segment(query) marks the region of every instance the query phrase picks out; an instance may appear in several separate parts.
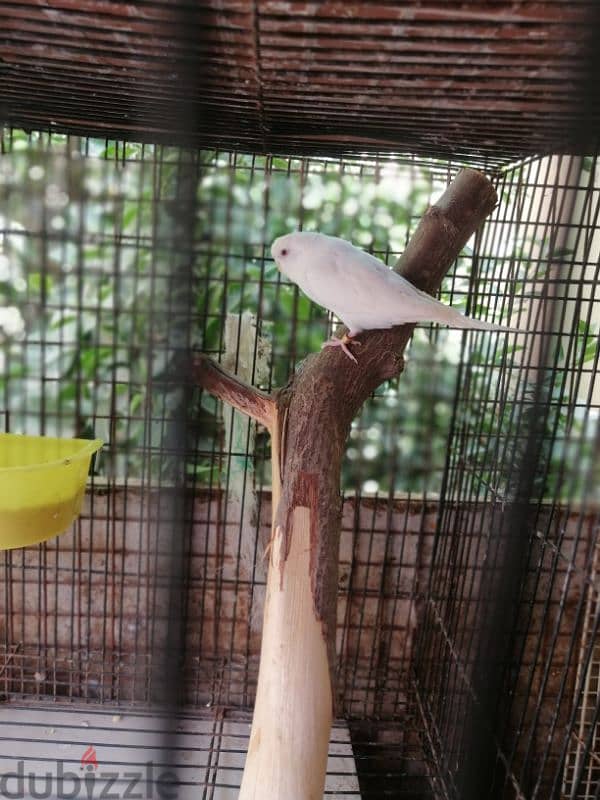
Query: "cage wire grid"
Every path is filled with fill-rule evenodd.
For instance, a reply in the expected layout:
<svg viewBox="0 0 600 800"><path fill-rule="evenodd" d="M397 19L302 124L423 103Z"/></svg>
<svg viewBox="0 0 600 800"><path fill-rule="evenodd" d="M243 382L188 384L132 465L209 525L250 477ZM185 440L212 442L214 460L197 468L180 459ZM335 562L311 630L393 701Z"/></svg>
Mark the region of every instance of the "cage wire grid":
<svg viewBox="0 0 600 800"><path fill-rule="evenodd" d="M556 317L550 330L570 334L563 353L554 341L542 359L532 359L514 376L527 388L532 367L537 373L538 400L525 390L515 433L503 441L500 435L485 442L486 457L499 466L503 463L518 465L523 445L532 446L530 426L538 424L541 434L530 457L537 469L530 477L529 495L533 501L511 521L519 536L505 535L494 543L492 538L500 533L506 506L512 503L510 482L504 492L464 466L481 443L481 417L455 417L453 436L459 436L460 446L449 456L457 461L448 471L442 505L483 487L487 503L486 537L473 526L474 516L455 519L453 507L442 508L438 545L431 570L424 624L420 625L416 672L423 684L417 691L436 700L429 712L438 739L431 745L446 780L446 797L473 796L474 785L482 792L494 762L499 796L546 797L563 790L564 796L593 797L598 791L597 754L592 745L598 713L598 697L592 688L583 713L580 704L582 680L575 685L575 670L593 671L595 630L584 638L584 652L579 652L581 625L587 601L597 610L597 584L590 580L593 560L598 548L598 514L596 505L598 413L592 398L598 356L596 344L590 354L588 369L577 355L577 331L590 326L592 308L583 298L593 296L598 274L591 232L598 217L598 193L580 159L567 159L565 164L547 162L545 176L538 163L535 183L549 189L553 210L542 236L559 255L560 267L548 271L551 282L546 288ZM512 638L503 654L489 655L495 649L493 636L507 631L493 630L492 614L503 592L503 613L516 613ZM571 424L580 410L580 424L569 427L552 483L548 440L562 440L560 417L566 409ZM564 757L576 738L584 754L575 774L563 782ZM585 307L584 319L565 317L569 296ZM576 713L585 719L586 743L572 728ZM552 484L562 503L547 504L542 493ZM462 731L454 722L455 718L475 714L475 722ZM489 653L481 660L482 633L475 621L486 618L487 632L482 636ZM468 405L471 388L465 379L459 382ZM496 404L498 396L488 383L483 392ZM578 196L560 187L559 176L567 187L579 187ZM543 741L541 752L533 769L533 750ZM520 594L523 607L517 610L509 601ZM519 574L519 564L530 562L525 574ZM528 215L519 214L518 224L528 224ZM478 720L487 711L500 716ZM542 424L532 419L532 411L542 416ZM495 658L497 676L489 674ZM474 590L488 582L487 592ZM534 183L528 174L525 185ZM584 667L576 666L582 656Z"/></svg>
<svg viewBox="0 0 600 800"><path fill-rule="evenodd" d="M194 154L170 148L4 130L1 142L3 290L12 313L3 318L1 401L7 429L103 437L108 446L96 465L83 516L65 536L40 546L2 554L2 686L6 699L145 709L173 697L202 713L244 715L252 706L256 684L265 575L261 548L270 528L269 450L266 435L201 393L191 393L180 360L191 347L200 347L264 388L282 386L305 353L318 349L334 322L276 273L267 249L274 236L297 227L345 235L391 263L402 251L421 215L457 171L459 164L415 157L346 159L266 157L213 151ZM523 161L495 174L501 202L444 281L441 297L471 314L546 334L507 337L422 327L415 333L402 379L379 388L352 427L345 464L337 633L339 715L349 728L362 797L464 797L477 778L466 770L473 731L478 731L501 797L596 797L599 791L596 746L598 715L598 491L598 177L596 159L556 157ZM515 624L501 637L506 649L486 661L480 653L494 605L485 584L496 586L514 555L521 554L504 611ZM516 538L506 524L523 505L523 477L530 502ZM199 779L207 797L219 787L215 770ZM196 214L183 230L173 223L184 206ZM486 700L481 669L493 678L494 698ZM536 470L522 476L532 452L538 454ZM181 534L175 549L169 533L174 519ZM186 417L185 443L172 424Z"/></svg>

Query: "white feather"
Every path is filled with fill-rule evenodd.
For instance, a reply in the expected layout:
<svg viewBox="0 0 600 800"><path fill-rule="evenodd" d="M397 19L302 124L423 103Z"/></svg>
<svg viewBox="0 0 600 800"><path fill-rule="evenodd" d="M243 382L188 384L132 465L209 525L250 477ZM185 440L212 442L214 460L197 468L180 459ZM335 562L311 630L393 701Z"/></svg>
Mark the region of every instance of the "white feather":
<svg viewBox="0 0 600 800"><path fill-rule="evenodd" d="M469 318L422 292L375 257L355 247L349 242L339 238L311 232L297 232L282 236L274 241L271 251L278 268L300 287L310 299L331 311L348 327L351 336L368 329L382 329L409 323L432 321L456 327L507 331L512 329Z"/></svg>

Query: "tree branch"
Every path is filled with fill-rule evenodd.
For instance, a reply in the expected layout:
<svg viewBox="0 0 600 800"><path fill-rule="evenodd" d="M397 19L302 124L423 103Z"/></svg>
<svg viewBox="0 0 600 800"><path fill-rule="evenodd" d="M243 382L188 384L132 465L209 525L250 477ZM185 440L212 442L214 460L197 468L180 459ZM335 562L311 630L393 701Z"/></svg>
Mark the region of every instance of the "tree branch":
<svg viewBox="0 0 600 800"><path fill-rule="evenodd" d="M289 515L298 504L299 488L309 475L318 488L312 539L311 579L316 613L321 620L329 649L329 660L332 682L335 671L335 632L340 515L339 494L341 465L347 436L353 419L363 404L384 380L398 376L404 365L402 354L415 326L409 324L384 330L365 331L357 337L361 344L356 350L358 364L354 364L337 348L327 348L305 358L286 387L277 393L278 418L280 426L286 419L285 430L282 434L282 473L284 478L274 524L281 526L287 538ZM496 192L487 178L476 170L464 169L455 178L438 201L425 213L395 269L420 289L432 293L438 289L444 276L466 242L493 209L497 200ZM289 550L289 541L285 538L285 550Z"/></svg>
<svg viewBox="0 0 600 800"><path fill-rule="evenodd" d="M245 383L224 369L217 363L205 355L196 355L192 367L192 373L196 383L217 398L225 402L259 422L272 432L276 411L276 405L274 399L269 395Z"/></svg>
<svg viewBox="0 0 600 800"><path fill-rule="evenodd" d="M337 579L341 514L340 493L340 472L345 443L353 418L377 386L403 369L402 354L415 326L411 324L384 330L360 333L361 346L357 351L358 364L354 364L338 349L329 348L305 358L287 385L272 397L242 383L205 357L197 360L194 372L197 382L216 396L265 424L272 433L273 505L272 545L265 604L262 649L254 717L239 799L306 800L322 796L325 780L328 742L335 699L335 662ZM496 205L496 193L484 175L473 170L462 170L438 202L426 212L395 269L420 289L433 293L469 237Z"/></svg>

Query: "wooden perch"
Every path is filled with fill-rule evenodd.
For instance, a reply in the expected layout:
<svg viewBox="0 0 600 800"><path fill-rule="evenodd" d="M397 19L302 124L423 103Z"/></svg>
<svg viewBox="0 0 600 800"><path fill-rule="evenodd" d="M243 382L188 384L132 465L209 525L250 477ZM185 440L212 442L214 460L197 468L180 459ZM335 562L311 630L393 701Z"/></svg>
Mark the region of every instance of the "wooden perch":
<svg viewBox="0 0 600 800"><path fill-rule="evenodd" d="M276 402L271 396L243 382L225 370L207 356L200 355L195 358L193 366L193 375L195 382L216 397L259 422L272 432L276 409Z"/></svg>
<svg viewBox="0 0 600 800"><path fill-rule="evenodd" d="M240 796L241 800L321 800L323 792L335 694L335 648L338 557L341 515L340 470L346 440L353 417L379 384L403 371L402 354L415 325L410 325L359 334L358 366L337 349L326 349L305 359L286 387L270 396L246 386L206 359L200 361L195 374L201 386L268 426L272 434L273 494L273 519L261 655L255 710ZM467 240L496 205L496 192L482 173L468 169L460 172L437 203L428 209L395 269L422 290L434 293Z"/></svg>

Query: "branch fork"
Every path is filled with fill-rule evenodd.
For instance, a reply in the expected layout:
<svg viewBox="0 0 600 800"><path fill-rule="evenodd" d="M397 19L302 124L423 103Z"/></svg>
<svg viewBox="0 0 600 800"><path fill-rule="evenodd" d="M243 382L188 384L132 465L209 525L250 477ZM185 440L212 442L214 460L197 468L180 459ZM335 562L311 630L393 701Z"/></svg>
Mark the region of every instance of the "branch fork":
<svg viewBox="0 0 600 800"><path fill-rule="evenodd" d="M250 417L268 429L271 434L276 416L276 402L273 396L259 390L236 377L206 355L199 354L194 357L192 371L194 382L217 398Z"/></svg>

